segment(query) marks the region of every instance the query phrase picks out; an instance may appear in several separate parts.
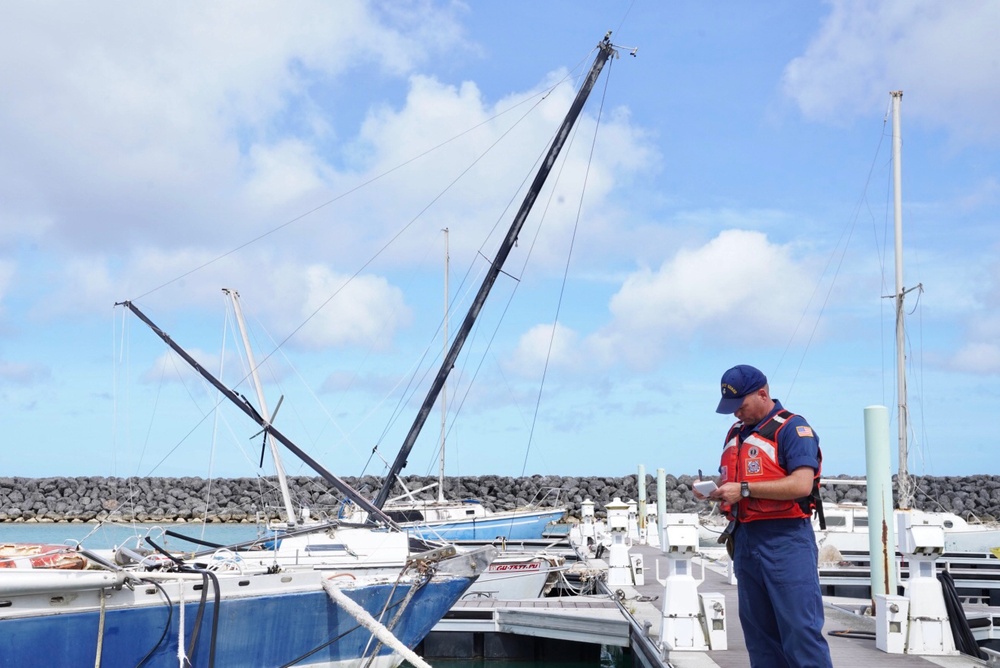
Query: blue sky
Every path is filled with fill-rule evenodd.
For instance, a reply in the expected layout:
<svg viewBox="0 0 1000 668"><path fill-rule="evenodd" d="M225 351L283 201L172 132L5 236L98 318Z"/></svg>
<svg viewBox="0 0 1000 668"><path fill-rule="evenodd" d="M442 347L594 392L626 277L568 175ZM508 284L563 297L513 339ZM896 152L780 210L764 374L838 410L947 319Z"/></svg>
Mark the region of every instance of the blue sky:
<svg viewBox="0 0 1000 668"><path fill-rule="evenodd" d="M28 477L89 475L252 476L258 472L258 429L194 379L140 321L113 305L129 299L230 385L250 397L222 287L240 292L272 408L284 397L275 424L338 475L380 474L402 442L440 359L445 236L448 230L453 333L542 153L608 29L622 56L605 69L566 153L532 214L448 384L448 469L450 475L628 475L640 465L678 475L714 468L729 419L714 413L722 371L739 362L759 366L787 407L806 416L820 435L826 474L864 473L863 409L895 403L893 279L889 90L902 90L904 284L924 286L906 299L912 473L947 476L998 472L986 426L999 406L1000 84L1000 6L992 2L863 1L805 2L341 2L116 4L8 3L0 8L0 385L6 420L0 472ZM410 459L407 473L434 474L441 417L436 406ZM287 458L290 473L312 474Z"/></svg>

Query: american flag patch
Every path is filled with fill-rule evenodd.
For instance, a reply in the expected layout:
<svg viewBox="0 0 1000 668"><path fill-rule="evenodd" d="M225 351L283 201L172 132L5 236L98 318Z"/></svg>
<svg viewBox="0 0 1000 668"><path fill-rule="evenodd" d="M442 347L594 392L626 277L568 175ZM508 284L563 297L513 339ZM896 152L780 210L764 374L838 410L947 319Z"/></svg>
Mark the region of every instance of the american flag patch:
<svg viewBox="0 0 1000 668"><path fill-rule="evenodd" d="M797 435L800 437L814 437L814 434L812 430L809 426L798 426L796 429Z"/></svg>

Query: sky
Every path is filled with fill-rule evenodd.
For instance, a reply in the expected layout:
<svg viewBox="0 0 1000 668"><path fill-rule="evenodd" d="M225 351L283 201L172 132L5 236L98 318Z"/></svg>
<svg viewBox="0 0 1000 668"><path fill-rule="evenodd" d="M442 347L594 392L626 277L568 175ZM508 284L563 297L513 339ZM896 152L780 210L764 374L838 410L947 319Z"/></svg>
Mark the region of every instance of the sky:
<svg viewBox="0 0 1000 668"><path fill-rule="evenodd" d="M865 408L887 406L893 467L897 466L891 91L901 90L903 270L905 295L909 472L934 476L1000 473L985 422L1000 407L1000 40L1000 4L989 1L863 0L744 2L586 0L95 3L71 4L43 1L0 5L0 386L6 434L0 476L256 476L274 472L255 424L204 383L120 302L131 301L211 372L260 409L225 288L238 292L269 414L280 431L338 476L383 475L417 416L442 358L446 301L451 342L557 128L608 30L619 55L607 63L448 379L444 403L432 407L403 473L436 476L443 421L446 475L622 476L661 468L676 476L715 469L731 416L715 414L722 372L735 364L754 364L768 376L772 395L808 419L820 437L825 475L865 474ZM281 458L290 474L314 475L286 451Z"/></svg>

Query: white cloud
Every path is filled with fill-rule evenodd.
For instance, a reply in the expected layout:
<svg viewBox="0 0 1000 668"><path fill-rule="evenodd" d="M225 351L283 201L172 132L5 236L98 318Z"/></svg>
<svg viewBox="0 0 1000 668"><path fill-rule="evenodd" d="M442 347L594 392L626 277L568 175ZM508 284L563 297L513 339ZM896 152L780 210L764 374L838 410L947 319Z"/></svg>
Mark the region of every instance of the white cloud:
<svg viewBox="0 0 1000 668"><path fill-rule="evenodd" d="M955 299L961 299L960 304L965 307L956 313L946 312L950 317L956 318L964 327L963 343L952 352L949 348L946 353L939 353L935 359L943 359L943 366L949 369L981 375L994 375L1000 373L1000 325L1000 318L997 308L1000 303L1000 264L995 261L978 273L977 282L967 287L966 294L956 295Z"/></svg>
<svg viewBox="0 0 1000 668"><path fill-rule="evenodd" d="M16 273L16 263L0 259L0 310L2 310L2 304L8 293L12 281Z"/></svg>
<svg viewBox="0 0 1000 668"><path fill-rule="evenodd" d="M959 371L980 374L995 374L1000 373L1000 345L990 342L972 342L966 344L958 350L950 361L949 366Z"/></svg>
<svg viewBox="0 0 1000 668"><path fill-rule="evenodd" d="M545 368L579 369L584 362L579 345L579 337L577 333L562 324L556 324L555 328L550 324L534 326L520 337L516 349L507 367L516 370L522 377L540 378Z"/></svg>
<svg viewBox="0 0 1000 668"><path fill-rule="evenodd" d="M353 68L365 68L373 75L399 76L440 49L451 49L461 39L449 7L415 3L382 8L354 0L332 3L306 1L293 10L268 3L179 4L168 7L122 6L106 12L83 7L9 5L0 10L0 58L7 66L1 75L6 103L0 106L0 193L7 209L21 209L24 216L52 221L62 243L100 249L135 237L175 245L194 237L202 240L273 212L256 201L243 202L244 186L264 181L274 187L282 156L291 174L303 174L303 152L283 150L289 141L323 139L340 109L317 97L314 87L330 87ZM300 194L304 185L286 180L285 200ZM15 227L19 221L3 217L0 223ZM272 190L269 200L280 201L283 194ZM434 27L434 40L420 39ZM213 219L222 209L230 213L222 219Z"/></svg>
<svg viewBox="0 0 1000 668"><path fill-rule="evenodd" d="M184 5L161 11L123 8L114 14L62 8L43 21L41 12L8 7L0 11L0 57L16 65L26 52L40 54L36 60L0 73L8 102L0 110L0 190L0 239L34 243L57 270L32 277L45 298L33 308L38 317L104 312L114 301L143 294L198 269L197 275L176 283L186 290L174 303L207 305L224 286L259 295L276 265L298 277L304 267L318 265L353 272L411 220L416 222L383 253L375 272L387 274L396 266L439 261L428 249L444 226L451 227L454 267L467 266L494 252L482 239L494 224L504 230L516 206L504 212L576 92L569 80L549 95L538 112L517 124L507 145L496 148L422 216L431 194L440 192L504 133L531 104L514 105L565 76L555 72L535 90L490 103L471 81L452 86L411 71L436 53L467 47L454 16L460 5L417 2L387 6L345 2L300 4L294 13L269 5ZM589 177L587 210L607 231L619 224L608 199L616 180L649 164L651 151L622 109L608 113L600 135L604 148ZM563 258L589 147L583 140L573 149L532 258L543 266ZM351 94L351 114L367 104L346 81L363 67L367 78L411 76L405 104L370 111L363 128L337 127L340 95ZM361 191L350 190L466 129L486 123L474 133ZM348 341L352 336L342 332L311 339ZM233 248L256 238L252 248L223 258ZM585 115L579 124L584 138L595 122ZM603 240L612 234L591 236L591 254ZM382 299L392 291L367 287ZM284 222L295 226L270 236Z"/></svg>
<svg viewBox="0 0 1000 668"><path fill-rule="evenodd" d="M1000 120L994 110L1000 105L1000 89L994 84L1000 75L1000 42L996 38L996 26L1000 24L1000 4L989 0L970 0L966 2L940 2L936 0L832 0L830 13L804 54L787 65L782 86L807 117L830 122L871 116L873 109L887 109L889 90L903 90L907 117L918 122L942 126L962 142L1000 139Z"/></svg>
<svg viewBox="0 0 1000 668"><path fill-rule="evenodd" d="M536 173L538 161L577 92L563 72L553 73L533 91L519 92L490 104L471 81L454 87L425 76L413 76L405 104L397 109L382 107L369 114L352 151L370 179L404 164L404 168L383 177L372 191L342 204L360 220L364 220L369 234L383 237L419 215L409 235L435 236L442 227L450 227L453 256L468 259L481 252L491 255L522 201L524 190ZM643 133L623 110L615 110L604 117L593 163L589 140L595 129L595 119L585 113L578 121L574 141L566 145L522 233L521 244L530 244L533 264L550 267L565 260L571 230L578 214L580 193L586 179L586 197L584 209L590 247L577 250L584 255L606 252L607 244L623 226L610 199L618 180L650 167L656 158ZM391 249L398 261L412 262L425 253L420 245L409 244ZM429 194L442 193L427 209ZM493 238L484 246L483 237L493 228ZM539 94L556 85L543 99ZM544 214L544 225L535 233ZM378 194L392 192L391 199Z"/></svg>
<svg viewBox="0 0 1000 668"><path fill-rule="evenodd" d="M40 365L0 360L0 383L14 385L30 385L40 380L47 379L51 376L50 370Z"/></svg>
<svg viewBox="0 0 1000 668"><path fill-rule="evenodd" d="M275 211L280 207L311 192L323 190L329 179L324 176L328 169L317 152L315 146L295 138L289 138L270 145L258 145L251 148L249 162L252 166L249 177L244 187L246 200L266 211Z"/></svg>
<svg viewBox="0 0 1000 668"><path fill-rule="evenodd" d="M682 250L655 270L647 268L636 271L628 277L610 303L612 322L588 341L606 362L621 361L638 368L651 368L675 346L687 347L695 339L748 348L786 340L794 330L808 301L815 280L810 277L810 261L792 246L773 244L763 233L743 230L727 230L702 247Z"/></svg>
<svg viewBox="0 0 1000 668"><path fill-rule="evenodd" d="M347 277L338 275L323 266L311 266L304 273L304 299L298 320L314 315L296 337L296 342L311 347L350 345L386 349L397 328L408 323L412 315L403 300L402 290L388 283L384 278L373 276L358 276L348 281Z"/></svg>

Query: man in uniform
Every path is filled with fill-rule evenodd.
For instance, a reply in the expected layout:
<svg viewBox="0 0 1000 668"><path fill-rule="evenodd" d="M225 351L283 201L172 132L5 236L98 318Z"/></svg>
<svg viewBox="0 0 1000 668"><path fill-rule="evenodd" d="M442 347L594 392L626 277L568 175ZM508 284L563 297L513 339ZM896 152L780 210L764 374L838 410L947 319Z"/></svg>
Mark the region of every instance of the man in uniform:
<svg viewBox="0 0 1000 668"><path fill-rule="evenodd" d="M766 375L750 365L739 365L724 372L718 413L735 415L738 421L729 429L723 449L718 487L709 497L720 501L735 522L732 536L735 573L738 580L739 614L751 663L754 668L833 668L828 645L823 633L824 613L817 566L818 552L811 516L821 468L820 441L805 419L784 409L780 402L770 397Z"/></svg>

